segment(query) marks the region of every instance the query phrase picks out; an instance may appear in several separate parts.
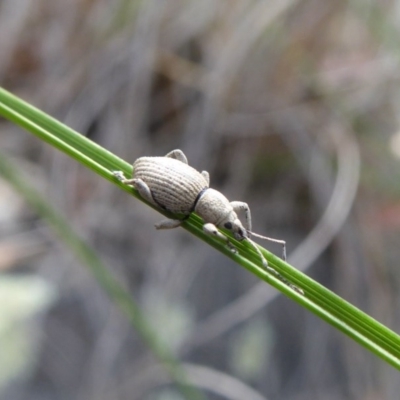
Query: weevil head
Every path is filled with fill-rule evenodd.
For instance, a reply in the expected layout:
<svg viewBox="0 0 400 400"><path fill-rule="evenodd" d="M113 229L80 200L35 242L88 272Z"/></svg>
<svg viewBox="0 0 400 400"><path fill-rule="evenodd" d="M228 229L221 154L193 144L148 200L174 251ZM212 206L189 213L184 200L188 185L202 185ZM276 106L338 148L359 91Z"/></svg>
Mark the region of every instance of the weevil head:
<svg viewBox="0 0 400 400"><path fill-rule="evenodd" d="M207 188L198 200L194 210L205 222L214 224L219 228L225 229L229 231L234 235L235 239L241 241L248 238L247 230L246 231L229 201L223 194L211 188Z"/></svg>
<svg viewBox="0 0 400 400"><path fill-rule="evenodd" d="M227 218L218 225L221 229L222 228L229 230L232 233L236 240L241 241L245 239L248 239L248 235L246 230L243 226L241 222L237 217L236 213L232 212Z"/></svg>

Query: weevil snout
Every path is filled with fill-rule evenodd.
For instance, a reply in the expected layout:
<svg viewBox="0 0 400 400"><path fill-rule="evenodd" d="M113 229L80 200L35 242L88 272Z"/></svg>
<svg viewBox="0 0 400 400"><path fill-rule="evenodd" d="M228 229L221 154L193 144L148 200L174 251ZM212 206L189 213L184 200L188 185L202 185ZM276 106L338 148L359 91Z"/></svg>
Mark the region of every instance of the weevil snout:
<svg viewBox="0 0 400 400"><path fill-rule="evenodd" d="M241 226L237 226L235 230L233 230L233 234L236 240L241 241L245 239L248 239L247 231Z"/></svg>

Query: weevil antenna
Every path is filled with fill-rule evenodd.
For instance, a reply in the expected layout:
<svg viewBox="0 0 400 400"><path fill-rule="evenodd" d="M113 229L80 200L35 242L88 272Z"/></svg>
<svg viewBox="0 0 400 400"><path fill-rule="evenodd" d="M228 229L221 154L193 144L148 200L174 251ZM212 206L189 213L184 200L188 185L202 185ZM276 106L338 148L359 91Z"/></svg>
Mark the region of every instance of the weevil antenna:
<svg viewBox="0 0 400 400"><path fill-rule="evenodd" d="M249 231L248 232L249 234L256 237L269 241L283 245L282 246L282 258L285 262L286 260L286 241L274 238L263 236L253 232Z"/></svg>
<svg viewBox="0 0 400 400"><path fill-rule="evenodd" d="M270 268L267 261L256 244L251 239L247 238L247 240L252 246L256 251L260 257L263 265L266 270L271 269L271 266Z"/></svg>
<svg viewBox="0 0 400 400"><path fill-rule="evenodd" d="M273 275L282 282L284 283L295 291L302 295L304 295L304 291L293 284L285 278L282 275L269 265L263 254L261 252L257 244L250 239L248 237L247 240L252 246L256 251L260 257L264 268L265 270ZM263 236L259 235L255 235L255 236L264 238ZM285 243L284 241L276 240L276 241ZM275 239L272 240L275 241Z"/></svg>

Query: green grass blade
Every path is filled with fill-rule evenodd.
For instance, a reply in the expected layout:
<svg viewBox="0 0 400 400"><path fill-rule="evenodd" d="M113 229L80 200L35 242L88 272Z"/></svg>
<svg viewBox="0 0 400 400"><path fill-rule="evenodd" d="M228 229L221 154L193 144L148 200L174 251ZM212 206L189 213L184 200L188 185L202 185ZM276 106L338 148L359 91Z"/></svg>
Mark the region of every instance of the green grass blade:
<svg viewBox="0 0 400 400"><path fill-rule="evenodd" d="M183 227L228 256L261 279L267 282L298 303L323 319L395 367L400 369L400 337L395 333L369 316L266 250L260 247L268 262L281 274L288 280L305 292L304 296L294 291L281 281L264 270L256 253L248 243L232 241L239 250L239 254L234 254L222 243L216 239L205 235L202 230L202 221L198 216L192 215L183 225ZM112 170L122 170L125 174L130 175L132 171L131 166L111 153L64 125L4 90L0 88L0 114L21 126L59 149L140 199L135 190L120 184L112 175Z"/></svg>

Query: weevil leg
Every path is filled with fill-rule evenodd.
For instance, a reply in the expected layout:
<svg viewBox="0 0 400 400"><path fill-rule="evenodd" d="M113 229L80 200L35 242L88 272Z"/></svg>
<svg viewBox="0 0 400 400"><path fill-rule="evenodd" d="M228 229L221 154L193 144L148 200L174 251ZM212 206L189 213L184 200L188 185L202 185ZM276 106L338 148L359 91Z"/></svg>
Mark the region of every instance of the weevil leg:
<svg viewBox="0 0 400 400"><path fill-rule="evenodd" d="M141 179L134 178L132 179L125 179L125 180L121 182L123 183L134 186L134 187L139 193L141 197L158 208L160 207L156 202L154 199L150 189L146 183Z"/></svg>
<svg viewBox="0 0 400 400"><path fill-rule="evenodd" d="M137 190L142 198L159 208L160 206L155 201L152 194L150 189L146 183L141 179L134 178L128 179L126 179L122 171L114 171L113 174L121 183L132 186Z"/></svg>
<svg viewBox="0 0 400 400"><path fill-rule="evenodd" d="M238 253L237 249L232 244L227 237L220 232L214 224L210 223L207 223L203 225L203 231L207 234L211 236L215 236L224 241L230 250L235 253Z"/></svg>
<svg viewBox="0 0 400 400"><path fill-rule="evenodd" d="M125 178L125 177L122 171L113 171L113 174L121 183L133 186L134 184L135 179L129 179Z"/></svg>
<svg viewBox="0 0 400 400"><path fill-rule="evenodd" d="M117 178L120 182L125 183L126 179L124 173L121 171L112 171L113 174L115 178Z"/></svg>
<svg viewBox="0 0 400 400"><path fill-rule="evenodd" d="M155 224L155 228L159 230L162 229L172 229L178 227L182 224L183 221L181 220L167 219L165 219Z"/></svg>
<svg viewBox="0 0 400 400"><path fill-rule="evenodd" d="M202 171L201 174L204 178L206 180L208 187L210 183L210 179L209 174L207 171Z"/></svg>
<svg viewBox="0 0 400 400"><path fill-rule="evenodd" d="M176 159L186 164L188 164L188 162L187 158L183 152L179 149L175 149L164 156L175 159Z"/></svg>
<svg viewBox="0 0 400 400"><path fill-rule="evenodd" d="M134 179L126 179L121 171L114 171L113 175L123 183L134 186L138 191L141 197L148 201L150 203L158 207L160 206L155 202L150 189L146 183L141 179L132 178ZM166 219L155 224L156 229L172 229L180 226L183 221L182 220Z"/></svg>
<svg viewBox="0 0 400 400"><path fill-rule="evenodd" d="M251 214L250 209L247 203L238 201L232 201L230 203L233 208L235 212L242 211L246 212L245 213L245 227L248 232L249 237L251 236L252 224Z"/></svg>

